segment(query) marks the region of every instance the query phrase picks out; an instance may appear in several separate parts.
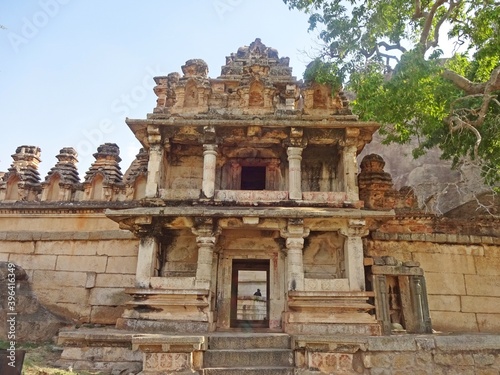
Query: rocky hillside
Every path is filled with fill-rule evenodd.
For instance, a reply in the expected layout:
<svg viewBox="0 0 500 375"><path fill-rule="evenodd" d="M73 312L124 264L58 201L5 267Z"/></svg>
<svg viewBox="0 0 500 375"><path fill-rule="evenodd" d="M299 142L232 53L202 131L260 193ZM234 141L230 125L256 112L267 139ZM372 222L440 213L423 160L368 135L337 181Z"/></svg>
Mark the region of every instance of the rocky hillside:
<svg viewBox="0 0 500 375"><path fill-rule="evenodd" d="M490 190L482 184L478 168L471 165L465 165L455 169L451 169L451 162L440 159L440 151L436 149L417 159L413 158L411 151L416 144L402 145L393 144L389 145L382 145L381 137L376 133L371 143L367 145L363 151L358 157L359 164L365 155L373 153L378 154L383 157L386 163L385 171L391 174L394 182L395 188L399 190L402 186L409 186L413 187L418 197L420 206L430 213L443 214L473 199L477 196Z"/></svg>

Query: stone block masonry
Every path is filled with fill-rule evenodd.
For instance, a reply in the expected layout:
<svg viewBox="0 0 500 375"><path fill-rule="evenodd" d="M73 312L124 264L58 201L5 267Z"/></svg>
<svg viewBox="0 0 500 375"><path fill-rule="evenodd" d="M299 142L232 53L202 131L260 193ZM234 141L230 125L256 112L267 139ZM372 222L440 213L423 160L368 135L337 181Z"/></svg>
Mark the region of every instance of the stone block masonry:
<svg viewBox="0 0 500 375"><path fill-rule="evenodd" d="M317 337L298 336L294 337L297 374L305 375L316 374L339 374L388 375L419 374L423 375L450 374L456 375L471 374L500 374L500 336L486 334L466 335L405 335L385 337Z"/></svg>
<svg viewBox="0 0 500 375"><path fill-rule="evenodd" d="M471 222L441 218L437 229L435 222L435 218L424 217L402 217L386 224L382 229L372 233L371 240L367 242L366 254L373 257L391 255L405 261L418 262L425 273L432 326L436 331L451 332L487 332L496 333L500 332L500 252L500 237L498 221L492 218L483 218L477 226L489 235L473 235L453 234L456 226L462 227L463 232L472 232ZM418 222L421 233L410 233L403 237L399 231L412 225L415 227ZM433 233L434 230L447 231L451 234Z"/></svg>
<svg viewBox="0 0 500 375"><path fill-rule="evenodd" d="M123 292L125 288L134 287L137 261L138 241L129 232L121 231L116 224L112 223L102 214L93 212L87 215L78 213L65 217L64 224L52 226L60 221L47 213L47 220L38 220L32 231L28 231L23 221L26 217L20 214L23 220L12 220L0 229L0 236L17 240L0 242L0 262L12 262L25 270L34 296L43 307L56 314L70 319L73 323L114 324L123 312L123 305L128 299L128 295ZM40 324L33 324L33 329L37 330ZM0 214L0 222L4 221ZM93 229L87 233L85 229Z"/></svg>

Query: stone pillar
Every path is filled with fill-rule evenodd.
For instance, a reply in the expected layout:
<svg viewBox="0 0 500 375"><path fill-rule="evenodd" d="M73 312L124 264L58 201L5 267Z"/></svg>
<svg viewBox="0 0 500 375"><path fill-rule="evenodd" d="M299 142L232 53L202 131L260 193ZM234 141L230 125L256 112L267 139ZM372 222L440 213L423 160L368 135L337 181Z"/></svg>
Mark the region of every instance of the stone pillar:
<svg viewBox="0 0 500 375"><path fill-rule="evenodd" d="M213 144L203 144L204 153L203 151L204 160L203 169L203 174L202 189L203 193L206 198L214 198L215 188L216 162L217 156L217 145Z"/></svg>
<svg viewBox="0 0 500 375"><path fill-rule="evenodd" d="M240 190L241 188L241 172L242 168L240 164L237 162L232 161L230 167L230 173L228 185L230 190Z"/></svg>
<svg viewBox="0 0 500 375"><path fill-rule="evenodd" d="M266 173L266 190L275 191L280 190L280 178L279 180L280 174L279 166L280 162L279 159L275 159L271 161L271 163L267 166Z"/></svg>
<svg viewBox="0 0 500 375"><path fill-rule="evenodd" d="M423 275L410 275L409 278L409 284L412 301L412 304L417 324L416 331L415 333L432 333L432 329L431 320L429 312L429 306L427 296L426 282Z"/></svg>
<svg viewBox="0 0 500 375"><path fill-rule="evenodd" d="M346 236L344 248L345 266L346 275L349 281L349 287L351 291L365 291L365 280L364 265L363 261L364 257L363 248L362 237L368 235L369 230L365 228L366 222L360 219L350 219L347 228L341 229L341 234Z"/></svg>
<svg viewBox="0 0 500 375"><path fill-rule="evenodd" d="M360 132L359 128L345 128L345 138L343 146L343 154L344 186L348 201L354 202L359 200L359 193L357 183L357 174L358 170L357 159L357 145Z"/></svg>
<svg viewBox="0 0 500 375"><path fill-rule="evenodd" d="M162 184L164 177L164 167L165 153L169 147L168 139L164 142L159 126L155 125L148 125L147 131L148 133L148 141L150 145L149 151L148 172L145 192L145 196L148 198L158 197L160 188L163 188Z"/></svg>
<svg viewBox="0 0 500 375"><path fill-rule="evenodd" d="M151 235L146 235L140 238L138 253L138 259L136 273L136 287L141 288L148 288L150 284L150 278L154 275L154 271L156 264L157 255L158 251L158 240L155 236Z"/></svg>
<svg viewBox="0 0 500 375"><path fill-rule="evenodd" d="M212 277L214 250L217 234L213 229L213 225L210 219L205 221L206 222L196 228L192 228L192 232L197 236L196 240L198 247L198 256L195 283L196 287L205 288L210 288L210 284Z"/></svg>
<svg viewBox="0 0 500 375"><path fill-rule="evenodd" d="M375 294L375 309L377 318L382 324L382 333L385 335L390 335L392 329L390 317L388 289L386 281L386 275L373 275L373 287Z"/></svg>
<svg viewBox="0 0 500 375"><path fill-rule="evenodd" d="M289 199L300 200L302 199L301 184L301 164L303 147L288 147L287 152L288 156L289 168Z"/></svg>
<svg viewBox="0 0 500 375"><path fill-rule="evenodd" d="M148 171L147 181L145 191L145 197L150 198L158 197L163 173L162 174L164 154L164 149L163 145L159 144L155 144L150 146L149 152Z"/></svg>
<svg viewBox="0 0 500 375"><path fill-rule="evenodd" d="M287 288L288 291L304 291L304 275L303 254L304 238L309 235L309 229L304 229L302 219L290 219L288 225L287 230L281 230L281 236L286 238L287 258L287 274L286 278Z"/></svg>
<svg viewBox="0 0 500 375"><path fill-rule="evenodd" d="M357 184L357 158L356 160L357 149L355 145L349 145L344 147L343 151L344 171L344 186L348 201L354 202L359 200L359 192Z"/></svg>

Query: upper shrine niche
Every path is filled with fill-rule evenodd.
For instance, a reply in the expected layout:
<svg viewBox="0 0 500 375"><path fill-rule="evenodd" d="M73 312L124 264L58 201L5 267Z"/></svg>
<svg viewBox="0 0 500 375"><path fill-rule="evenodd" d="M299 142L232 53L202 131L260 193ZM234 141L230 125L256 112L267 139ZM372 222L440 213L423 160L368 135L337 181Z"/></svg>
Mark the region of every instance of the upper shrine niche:
<svg viewBox="0 0 500 375"><path fill-rule="evenodd" d="M258 38L248 46L240 47L237 52L226 57L226 63L221 69L221 75L216 78L209 78L207 64L201 59L190 59L182 67L182 75L174 72L166 76L155 77L156 84L154 91L158 98L153 117L176 116L190 117L196 115L203 115L211 117L248 115L286 115L290 116L309 115L325 117L330 116L350 116L341 120L356 120L349 108L347 99L342 91L333 92L330 86L313 83L305 83L293 76L288 57L280 57L277 50L265 45Z"/></svg>
<svg viewBox="0 0 500 375"><path fill-rule="evenodd" d="M289 57L278 58L278 50L265 46L258 37L250 46L240 47L236 54L232 53L226 57L226 64L221 69L221 74L220 79L226 79L231 78L240 79L244 76L272 76L295 80L295 77L292 77L292 68L289 67Z"/></svg>

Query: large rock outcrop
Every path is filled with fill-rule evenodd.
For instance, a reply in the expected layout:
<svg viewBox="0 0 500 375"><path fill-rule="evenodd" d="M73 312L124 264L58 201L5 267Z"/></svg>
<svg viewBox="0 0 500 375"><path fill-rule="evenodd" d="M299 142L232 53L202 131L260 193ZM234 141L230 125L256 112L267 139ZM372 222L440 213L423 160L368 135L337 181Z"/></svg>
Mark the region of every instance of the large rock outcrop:
<svg viewBox="0 0 500 375"><path fill-rule="evenodd" d="M45 341L49 338L56 336L60 328L69 324L69 321L53 314L40 304L29 283L29 278L25 270L19 266L8 262L0 262L0 309L0 337L7 338L10 336L17 342L38 342Z"/></svg>
<svg viewBox="0 0 500 375"><path fill-rule="evenodd" d="M385 171L391 175L396 191L405 186L412 187L419 201L420 207L430 213L441 214L472 200L477 196L489 190L482 182L478 168L471 165L463 165L452 170L451 162L441 159L439 149L430 150L427 154L417 159L412 157L412 149L416 147L416 141L406 145L393 144L387 145L382 144L382 138L377 131L374 136L372 142L366 145L363 151L358 157L359 163L367 155L374 153L380 155L385 161Z"/></svg>

